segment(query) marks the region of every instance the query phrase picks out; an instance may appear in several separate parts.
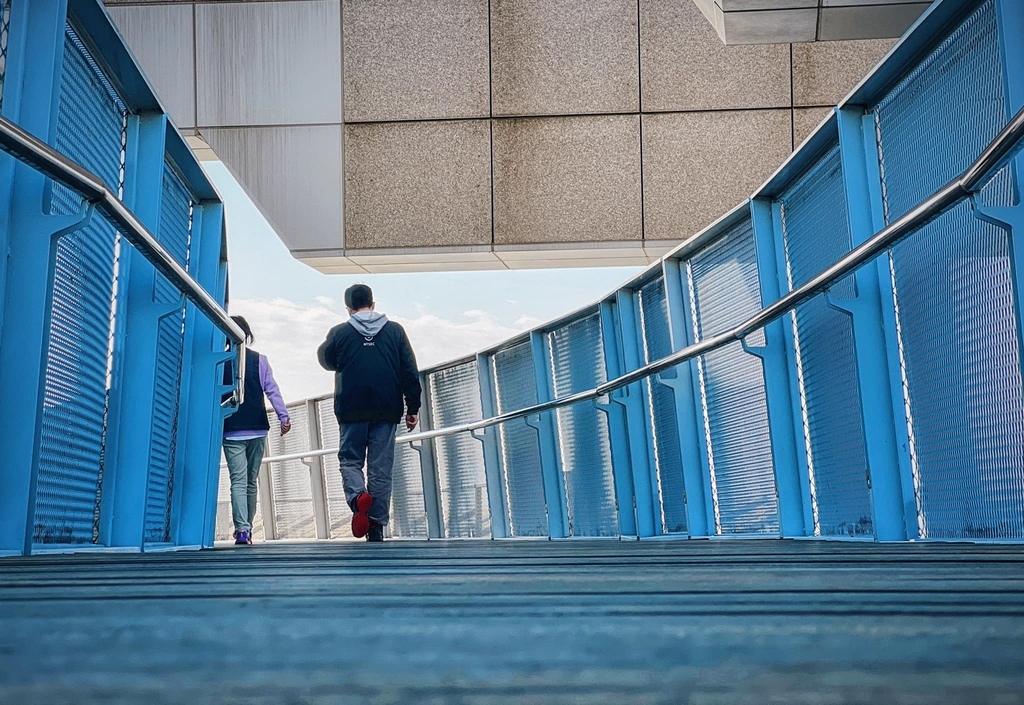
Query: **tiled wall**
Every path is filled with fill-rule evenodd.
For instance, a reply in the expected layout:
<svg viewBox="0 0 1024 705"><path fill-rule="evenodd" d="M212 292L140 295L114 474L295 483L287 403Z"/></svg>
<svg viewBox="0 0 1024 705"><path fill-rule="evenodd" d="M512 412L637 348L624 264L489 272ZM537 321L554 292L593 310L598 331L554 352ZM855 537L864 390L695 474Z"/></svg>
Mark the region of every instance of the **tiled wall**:
<svg viewBox="0 0 1024 705"><path fill-rule="evenodd" d="M710 223L753 191L888 49L893 40L725 46L692 0L289 0L223 3L129 4L109 1L112 13L180 126L196 128L233 170L293 252L327 271L390 271L392 264L415 262L422 268L544 266L546 256L524 257L522 250L576 249L577 263L607 256L610 263L641 264Z"/></svg>

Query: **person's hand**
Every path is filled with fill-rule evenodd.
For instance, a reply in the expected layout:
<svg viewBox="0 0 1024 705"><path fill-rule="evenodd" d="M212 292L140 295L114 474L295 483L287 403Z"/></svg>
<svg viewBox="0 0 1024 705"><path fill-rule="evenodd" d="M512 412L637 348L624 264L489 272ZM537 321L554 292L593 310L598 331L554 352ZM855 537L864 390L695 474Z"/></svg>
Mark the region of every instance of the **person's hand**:
<svg viewBox="0 0 1024 705"><path fill-rule="evenodd" d="M407 431L411 431L416 425L418 421L418 416L414 414L406 414L405 420Z"/></svg>
<svg viewBox="0 0 1024 705"><path fill-rule="evenodd" d="M291 429L291 425L290 420L282 422L280 427L282 436L288 433Z"/></svg>

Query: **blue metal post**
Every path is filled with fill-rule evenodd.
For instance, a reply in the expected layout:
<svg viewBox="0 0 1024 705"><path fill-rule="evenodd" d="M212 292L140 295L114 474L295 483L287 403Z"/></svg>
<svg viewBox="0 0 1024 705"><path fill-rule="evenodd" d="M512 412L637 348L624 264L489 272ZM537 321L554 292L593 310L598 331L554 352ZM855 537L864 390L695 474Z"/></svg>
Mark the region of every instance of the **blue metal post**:
<svg viewBox="0 0 1024 705"><path fill-rule="evenodd" d="M215 538L221 438L224 417L234 410L224 410L220 405L222 396L232 388L223 384L223 363L232 356L225 351L227 337L212 322L190 305L186 314L194 320L193 336L185 342L192 355L190 366L183 371L182 381L183 395L188 388L189 409L183 417L184 425L179 430L179 449L181 473L178 479L180 490L176 520L172 515L172 541L181 546L213 546ZM222 249L224 238L224 207L219 201L197 203L194 214L191 265L191 274L219 302L226 302L227 282L226 253Z"/></svg>
<svg viewBox="0 0 1024 705"><path fill-rule="evenodd" d="M681 454L689 535L694 538L713 534L713 516L710 512L710 479L704 469L707 463L707 456L702 429L702 416L699 412L699 403L691 370L696 368L696 363L690 362L680 366L675 376L660 376L656 383L668 386L674 393L681 447ZM688 300L683 283L683 275L679 260L667 258L662 264L668 313L670 337L673 352L683 349L689 345L692 338Z"/></svg>
<svg viewBox="0 0 1024 705"><path fill-rule="evenodd" d="M619 535L631 537L639 536L637 527L636 502L633 483L629 425L627 410L629 389L624 389L594 400L595 408L604 414L608 430ZM613 378L623 371L620 350L617 304L604 300L600 305L602 348L606 378Z"/></svg>
<svg viewBox="0 0 1024 705"><path fill-rule="evenodd" d="M855 345L876 538L881 541L898 541L917 536L916 510L895 321L895 310L888 257L883 255L873 265L862 267L855 275L857 299L840 302L830 298L830 305L851 313ZM874 117L856 106L837 110L841 155L851 236L854 246L864 242L885 225Z"/></svg>
<svg viewBox="0 0 1024 705"><path fill-rule="evenodd" d="M20 95L20 86L15 84L15 67L24 67L24 60L19 61L25 54L26 31L22 12L23 4L10 7L10 22L8 36L8 55L5 72L6 82L1 95L3 102L3 115L16 119L17 115ZM7 252L9 239L11 210L13 194L12 190L15 160L6 154L0 153L0 252ZM7 257L0 257L0 296L5 291L7 278L8 261ZM4 308L0 305L0 339L3 334Z"/></svg>
<svg viewBox="0 0 1024 705"><path fill-rule="evenodd" d="M805 535L810 536L815 534L815 515L811 490L810 470L803 417L800 382L796 369L796 349L795 322L791 313L779 321L783 336L789 383L790 414L793 421L797 468L802 497ZM782 244L784 240L781 204L778 200L754 199L753 203L755 228L761 220L761 227L772 229L775 240L775 266L774 275L779 283L779 291L788 291L788 270L785 252Z"/></svg>
<svg viewBox="0 0 1024 705"><path fill-rule="evenodd" d="M5 257L18 266L8 268L3 293L3 326L0 349L0 427L19 430L5 438L4 462L0 464L0 553L31 553L35 487L40 436L56 236L82 226L93 213L87 208L78 216L51 217L42 213L48 179L21 163L6 167L12 175L10 221ZM47 140L52 135L58 108L64 40L65 2L17 2L17 15L13 15L6 68L4 114L35 135Z"/></svg>
<svg viewBox="0 0 1024 705"><path fill-rule="evenodd" d="M692 386L694 391L694 412L698 421L697 433L699 437L700 449L701 475L705 488L706 510L709 536L720 534L720 523L718 517L717 499L713 484L709 425L706 410L706 390L702 387L699 360L693 360L689 366ZM698 342L698 334L696 326L696 316L692 272L688 261L680 263L680 279L683 310L687 312L686 334L690 344Z"/></svg>
<svg viewBox="0 0 1024 705"><path fill-rule="evenodd" d="M197 320L199 316L194 306L186 301L179 396L178 433L173 472L174 484L172 490L170 525L170 542L178 545L182 531L182 518L186 511L183 503L186 499L197 506L190 508L194 513L198 508L200 518L204 503L203 495L186 495L184 489L190 472L199 474L204 481L208 472L219 475L219 463L215 461L207 465L197 463L194 468L189 461L191 453L188 445L191 439L189 430L196 423L193 417L197 415L206 423L208 433L216 429L210 429L208 414L201 408L218 403L220 399L214 386L207 383L205 389L194 389L193 376L205 377L205 373L216 373L216 363L207 363L207 369L202 371L196 369L195 364L199 342L196 334L201 329ZM201 235L203 224L203 208L196 203L193 207L192 225L193 231L190 253L190 273L200 281L197 270L199 264L198 257L203 255ZM219 445L219 436L211 434L206 447ZM201 539L187 544L196 547L201 546Z"/></svg>
<svg viewBox="0 0 1024 705"><path fill-rule="evenodd" d="M445 538L445 525L438 478L434 441L426 441L415 447L419 454L425 507L429 538ZM423 397L421 409L419 416L420 427L424 430L433 430L433 425L430 388L426 374L421 374L421 383L423 391Z"/></svg>
<svg viewBox="0 0 1024 705"><path fill-rule="evenodd" d="M999 42L1006 89L1007 107L1007 120L1024 106L1024 4L1016 0L997 0L997 20L999 31ZM1019 166L1024 156L1018 154L1016 161ZM1021 176L1018 170L1018 179Z"/></svg>
<svg viewBox="0 0 1024 705"><path fill-rule="evenodd" d="M784 324L780 319L764 327L764 346L753 346L744 341L744 349L760 358L763 366L773 462L779 502L781 535L791 537L808 535L805 511L809 489L805 489L801 480L798 457L803 444L794 422L792 392L786 349ZM772 302L781 297L775 242L777 238L781 240L773 222L770 202L764 199L753 199L751 205L762 302Z"/></svg>
<svg viewBox="0 0 1024 705"><path fill-rule="evenodd" d="M172 541L179 545L192 546L211 546L214 542L219 472L219 459L224 412L220 406L222 393L229 390L223 386L223 370L221 363L229 356L225 351L226 336L207 318L189 304L185 320L191 320L190 335L186 336L182 381L182 415L179 428L178 452L180 473L176 483L177 513L172 516ZM226 270L223 266L224 207L221 203L212 201L197 204L194 209L190 271L194 278L220 302L226 301Z"/></svg>
<svg viewBox="0 0 1024 705"><path fill-rule="evenodd" d="M1022 190L1021 180L1024 176L1024 155L1019 152L1011 163L1015 207L991 208L982 207L978 199L972 199L975 215L1006 229L1009 237L1011 267L1015 290L1014 295L1017 323L1018 352L1024 366L1024 299L1024 209L1021 202ZM1014 0L997 0L997 18L1001 61L1004 77L1007 120L1024 106L1024 3Z"/></svg>
<svg viewBox="0 0 1024 705"><path fill-rule="evenodd" d="M104 478L104 496L113 500L110 510L110 545L142 548L145 520L155 386L153 372L156 367L159 317L170 312L170 305L154 303L155 269L138 251L124 243L122 247L120 277L123 306L121 311L123 351L118 399L120 412L110 416L116 421L110 426L131 431L118 434L111 445L113 476ZM159 232L166 119L163 114L147 113L137 118L137 139L130 139L126 168L127 175L125 201L144 225L155 233Z"/></svg>
<svg viewBox="0 0 1024 705"><path fill-rule="evenodd" d="M529 425L538 431L542 473L549 526L549 534L551 538L564 538L570 535L567 516L567 499L563 475L560 462L554 412L552 411L526 420ZM553 399L553 385L549 360L550 354L545 334L534 331L531 335L531 351L533 360L538 404Z"/></svg>
<svg viewBox="0 0 1024 705"><path fill-rule="evenodd" d="M491 518L492 538L508 538L511 534L509 527L509 513L504 478L501 467L497 427L492 426L474 433L483 446L483 451L488 500ZM493 380L492 360L488 355L478 354L476 360L483 418L491 417L497 415L497 406Z"/></svg>
<svg viewBox="0 0 1024 705"><path fill-rule="evenodd" d="M655 517L660 515L660 508L655 507L657 485L652 461L653 452L649 452L649 435L646 430L648 422L643 382L637 382L612 393L610 402L598 406L607 411L619 512L620 533L628 536L649 537L660 533L660 522L656 522ZM601 303L602 333L607 378L613 378L642 365L637 342L640 334L636 313L636 300L634 291L620 289L616 294L614 303L607 301Z"/></svg>

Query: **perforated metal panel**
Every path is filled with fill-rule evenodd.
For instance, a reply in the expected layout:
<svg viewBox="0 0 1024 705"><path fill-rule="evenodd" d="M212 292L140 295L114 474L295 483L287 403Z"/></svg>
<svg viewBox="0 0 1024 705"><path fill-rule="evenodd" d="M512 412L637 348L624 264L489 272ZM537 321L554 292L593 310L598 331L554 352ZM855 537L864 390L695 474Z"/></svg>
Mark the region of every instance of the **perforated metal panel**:
<svg viewBox="0 0 1024 705"><path fill-rule="evenodd" d="M511 536L548 536L549 528L544 491L538 431L527 424L525 419L518 419L499 425L498 429L501 449L502 471L510 517ZM497 408L499 415L537 404L536 384L531 345L529 340L493 353L492 362Z"/></svg>
<svg viewBox="0 0 1024 705"><path fill-rule="evenodd" d="M615 536L619 534L613 470L607 420L591 401L557 409L556 413L560 456L568 506L569 532L571 536ZM554 394L559 397L593 388L606 380L599 313L594 313L548 333Z"/></svg>
<svg viewBox="0 0 1024 705"><path fill-rule="evenodd" d="M687 521L679 431L674 392L654 378L647 378L649 426L652 430L655 461L658 477L662 529L664 533L687 533ZM648 363L670 354L672 350L664 279L659 277L641 287L638 293L643 344L644 362Z"/></svg>
<svg viewBox="0 0 1024 705"><path fill-rule="evenodd" d="M763 368L760 360L746 353L738 342L699 358L699 375L708 441L716 530L720 534L779 533L777 492L773 472ZM693 257L687 268L695 319L695 339L699 341L731 329L760 309L761 301L752 224L746 221L736 226L712 246Z"/></svg>
<svg viewBox="0 0 1024 705"><path fill-rule="evenodd" d="M226 463L221 459L219 470L215 540L222 541L232 538L233 531L232 514L230 494L230 478Z"/></svg>
<svg viewBox="0 0 1024 705"><path fill-rule="evenodd" d="M397 443L395 451L393 474L393 488L391 506L391 521L388 527L389 536L399 538L428 538L428 528L425 507L422 476L419 452L414 449L407 443Z"/></svg>
<svg viewBox="0 0 1024 705"><path fill-rule="evenodd" d="M273 493L275 523L278 538L285 539L301 538L312 539L317 538L312 496L310 468L299 459L280 462L270 463L270 470ZM287 435L281 437L279 422L275 413L268 414L271 427L267 439L267 456L288 454L307 450L309 433L307 408L305 402L287 407L292 427Z"/></svg>
<svg viewBox="0 0 1024 705"><path fill-rule="evenodd" d="M892 249L891 259L908 424L920 536L935 538L1024 538L1024 454L1020 451L1024 428L1019 330L1017 326L1008 241L1005 231L976 219L965 202ZM886 218L895 219L940 185L963 170L995 135L1006 119L994 1L985 2L875 108L879 154L882 161ZM1005 168L986 188L981 199L987 205L1012 205L1011 173Z"/></svg>
<svg viewBox="0 0 1024 705"><path fill-rule="evenodd" d="M446 537L485 537L490 535L491 528L482 445L467 432L435 439L437 469ZM431 415L435 429L481 419L482 415L476 360L427 374L430 393Z"/></svg>
<svg viewBox="0 0 1024 705"><path fill-rule="evenodd" d="M0 5L0 110L2 110L5 78L10 17L11 0L4 0Z"/></svg>
<svg viewBox="0 0 1024 705"><path fill-rule="evenodd" d="M351 532L351 509L347 503L338 458L336 454L323 457L323 463L327 504L327 515L329 527L329 537L334 538L353 538ZM317 410L322 448L338 448L340 444L340 429L334 412L333 397L317 400Z"/></svg>
<svg viewBox="0 0 1024 705"><path fill-rule="evenodd" d="M86 227L61 237L57 245L39 459L33 534L36 543L96 543L99 539L99 517L106 444L107 415L116 309L114 303L118 245L115 230L96 216ZM118 194L123 184L126 109L69 25L66 34L55 144L56 149L102 178ZM52 184L50 211L55 214L71 215L81 211L81 199L59 184Z"/></svg>
<svg viewBox="0 0 1024 705"><path fill-rule="evenodd" d="M807 451L815 535L836 536L868 536L874 533L868 479L868 465L851 317L830 307L822 295L799 307L795 313L796 372L800 390L803 432ZM839 148L837 144L781 197L782 227L790 290L807 282L852 249ZM839 299L856 296L855 280L849 276L832 287L831 294Z"/></svg>
<svg viewBox="0 0 1024 705"><path fill-rule="evenodd" d="M186 307L182 306L158 322L158 333L152 429L146 507L145 541L150 542L166 542L171 540L170 523L177 453ZM171 164L164 162L160 224L158 238L172 256L189 272L192 228L193 198ZM159 303L173 303L181 300L180 292L158 273L154 293L154 300Z"/></svg>

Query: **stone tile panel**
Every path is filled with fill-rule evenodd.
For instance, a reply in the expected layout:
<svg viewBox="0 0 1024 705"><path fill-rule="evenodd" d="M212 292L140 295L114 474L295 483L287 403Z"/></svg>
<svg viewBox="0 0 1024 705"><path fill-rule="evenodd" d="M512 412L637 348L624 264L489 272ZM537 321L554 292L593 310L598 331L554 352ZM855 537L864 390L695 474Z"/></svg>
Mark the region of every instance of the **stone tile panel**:
<svg viewBox="0 0 1024 705"><path fill-rule="evenodd" d="M643 111L686 111L747 108L787 107L791 104L789 44L725 46L693 0L640 0L641 93Z"/></svg>
<svg viewBox="0 0 1024 705"><path fill-rule="evenodd" d="M896 41L892 39L802 43L793 45L793 85L795 106L834 106L848 94L875 65Z"/></svg>
<svg viewBox="0 0 1024 705"><path fill-rule="evenodd" d="M193 9L189 4L162 6L113 7L108 11L158 95L160 100L179 128L195 127L195 91Z"/></svg>
<svg viewBox="0 0 1024 705"><path fill-rule="evenodd" d="M308 126L214 129L203 129L202 135L231 171L286 245L293 249L338 248L343 246L341 229L342 221L341 177L342 129L340 125Z"/></svg>
<svg viewBox="0 0 1024 705"><path fill-rule="evenodd" d="M484 117L489 116L488 0L343 0L345 118L346 122Z"/></svg>
<svg viewBox="0 0 1024 705"><path fill-rule="evenodd" d="M643 117L643 143L645 238L652 240L682 240L696 233L744 200L781 164L791 151L791 113L789 109L647 115Z"/></svg>
<svg viewBox="0 0 1024 705"><path fill-rule="evenodd" d="M796 108L794 111L794 124L793 128L794 138L794 145L799 146L814 130L832 111L832 108Z"/></svg>
<svg viewBox="0 0 1024 705"><path fill-rule="evenodd" d="M592 0L582 3L577 0L492 0L491 13L492 89L494 114L512 116L637 111L639 98L637 8L636 0Z"/></svg>
<svg viewBox="0 0 1024 705"><path fill-rule="evenodd" d="M641 209L639 116L625 115L494 120L494 222L496 244L550 243L641 240Z"/></svg>
<svg viewBox="0 0 1024 705"><path fill-rule="evenodd" d="M197 102L199 126L216 127L250 125L283 125L341 123L341 0L299 0L285 3L233 3L199 4L195 6L198 85Z"/></svg>
<svg viewBox="0 0 1024 705"><path fill-rule="evenodd" d="M490 131L488 121L470 120L350 125L345 126L345 244L347 248L399 248L487 244L491 242Z"/></svg>

